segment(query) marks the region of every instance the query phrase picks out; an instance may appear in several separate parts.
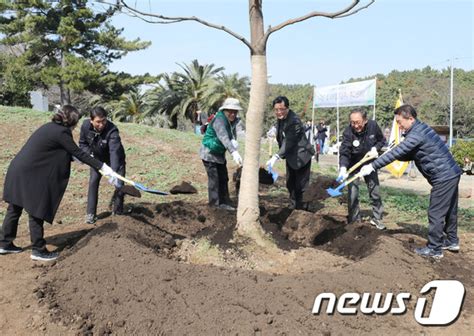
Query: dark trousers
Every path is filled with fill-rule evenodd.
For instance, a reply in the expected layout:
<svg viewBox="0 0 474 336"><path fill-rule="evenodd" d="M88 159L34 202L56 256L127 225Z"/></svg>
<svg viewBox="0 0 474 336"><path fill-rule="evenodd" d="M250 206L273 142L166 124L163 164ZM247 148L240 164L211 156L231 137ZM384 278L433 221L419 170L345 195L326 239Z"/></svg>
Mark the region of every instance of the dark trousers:
<svg viewBox="0 0 474 336"><path fill-rule="evenodd" d="M230 204L230 199L228 187L228 173L226 163L220 164L203 160L203 163L207 173L208 179L208 193L209 205L213 206L217 206L220 204Z"/></svg>
<svg viewBox="0 0 474 336"><path fill-rule="evenodd" d="M365 182L367 186L370 200L371 200L373 217L378 220L381 220L383 215L383 206L380 193L380 185L377 172L373 172L369 175L364 177ZM359 185L357 180L348 185L348 222L350 223L357 220L360 220L359 193Z"/></svg>
<svg viewBox="0 0 474 336"><path fill-rule="evenodd" d="M95 169L91 168L90 171L89 187L88 191L87 214L91 214L95 215L97 210L98 196L99 185L102 175ZM119 213L123 211L124 193L119 190L122 185L123 187L123 182L119 180L120 187L116 188L112 197L112 201L113 211ZM125 165L121 165L117 171L118 175L125 176Z"/></svg>
<svg viewBox="0 0 474 336"><path fill-rule="evenodd" d="M298 169L294 169L289 166L288 162L286 162L286 185L290 195L290 199L295 209L302 209L306 210L306 205L303 201L303 194L309 184L311 168L311 159L306 165Z"/></svg>
<svg viewBox="0 0 474 336"><path fill-rule="evenodd" d="M437 251L441 251L441 246L442 246L445 234L448 241L453 244L459 243L457 232L458 193L458 188L460 177L442 182L433 185L430 196L430 203L428 211L429 226L428 229L428 247Z"/></svg>
<svg viewBox="0 0 474 336"><path fill-rule="evenodd" d="M4 248L12 244L15 239L17 235L17 231L18 227L19 219L22 213L23 209L22 207L14 205L10 203L8 206L7 210L0 233L0 247ZM44 221L41 219L29 215L29 224L30 236L33 250L41 250L45 249L46 243L43 237L44 233L43 225Z"/></svg>

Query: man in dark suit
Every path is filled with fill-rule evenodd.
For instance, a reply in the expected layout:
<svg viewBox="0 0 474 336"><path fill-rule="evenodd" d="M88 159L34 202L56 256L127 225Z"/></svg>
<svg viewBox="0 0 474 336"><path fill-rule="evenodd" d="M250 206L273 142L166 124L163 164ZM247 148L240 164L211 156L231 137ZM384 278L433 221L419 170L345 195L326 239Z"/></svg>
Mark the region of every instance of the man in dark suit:
<svg viewBox="0 0 474 336"><path fill-rule="evenodd" d="M123 176L125 175L125 152L120 137L118 128L111 122L107 120L107 111L100 107L95 107L90 114L90 119L85 119L81 127L79 145L82 150L101 161L110 165L114 171ZM90 174L87 210L86 223L93 224L97 220L96 214L98 199L98 191L101 175L96 169L91 169ZM118 181L116 187L117 187L112 198L113 209L113 213L119 215L123 214L124 193L119 190L123 185L123 181Z"/></svg>
<svg viewBox="0 0 474 336"><path fill-rule="evenodd" d="M377 157L385 143L382 131L375 120L371 120L367 118L367 111L357 108L351 111L349 117L350 124L346 127L343 133L343 138L339 152L339 171L338 180L342 180L348 177L347 170L358 162L369 152L373 153L373 157ZM372 217L369 223L380 230L384 230L386 226L382 223L383 211L383 205L380 190L380 184L377 172L364 177L372 207ZM348 185L348 224L361 221L359 201L359 182L356 180ZM354 174L360 171L355 169Z"/></svg>
<svg viewBox="0 0 474 336"><path fill-rule="evenodd" d="M279 152L273 156L267 163L267 166L273 167L277 160L282 159L286 159L286 183L290 196L291 202L295 209L306 209L307 205L303 201L303 194L309 183L312 157L315 153L313 147L305 135L304 126L300 119L293 111L289 109L289 101L287 97L279 96L273 100L273 108L277 118L276 129L276 136L279 147Z"/></svg>
<svg viewBox="0 0 474 336"><path fill-rule="evenodd" d="M428 210L428 242L426 246L415 249L415 253L421 256L439 259L443 257L443 249L455 252L460 251L459 238L457 232L457 219L460 175L462 171L455 161L447 146L431 127L417 119L417 113L414 107L410 105L402 105L394 111L396 121L404 136L404 140L398 145L386 154L380 157L371 163L360 168L362 175L367 176L396 160L403 161L413 161L418 169L431 185L430 202Z"/></svg>

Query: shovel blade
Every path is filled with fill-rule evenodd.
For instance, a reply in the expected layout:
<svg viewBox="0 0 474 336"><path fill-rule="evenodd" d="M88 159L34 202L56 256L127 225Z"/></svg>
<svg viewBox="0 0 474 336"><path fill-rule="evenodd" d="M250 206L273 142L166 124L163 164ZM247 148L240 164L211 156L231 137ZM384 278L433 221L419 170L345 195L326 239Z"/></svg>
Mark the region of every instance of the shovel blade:
<svg viewBox="0 0 474 336"><path fill-rule="evenodd" d="M141 194L139 190L134 187L130 185L125 185L120 188L120 191L127 195L134 197L136 197L140 198L141 196Z"/></svg>
<svg viewBox="0 0 474 336"><path fill-rule="evenodd" d="M337 197L343 194L341 192L340 189L341 188L332 189L334 188L330 188L326 189L326 190L331 197Z"/></svg>
<svg viewBox="0 0 474 336"><path fill-rule="evenodd" d="M143 191L146 192L159 195L168 195L168 193L166 192L161 191L157 190L150 189L141 184L137 183L135 183L134 186L138 189Z"/></svg>

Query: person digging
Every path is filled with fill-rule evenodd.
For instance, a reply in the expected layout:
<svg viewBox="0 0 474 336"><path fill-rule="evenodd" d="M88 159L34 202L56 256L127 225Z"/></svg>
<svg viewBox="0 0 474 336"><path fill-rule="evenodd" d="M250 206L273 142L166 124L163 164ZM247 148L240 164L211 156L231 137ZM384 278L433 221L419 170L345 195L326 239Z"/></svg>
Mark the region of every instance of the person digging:
<svg viewBox="0 0 474 336"><path fill-rule="evenodd" d="M238 143L236 139L236 126L238 122L237 113L242 110L239 100L232 98L227 98L219 109L219 111L208 125L202 141L200 155L208 176L208 192L209 206L227 210L235 211L236 209L231 205L228 187L228 179L227 162L225 156L226 151L230 152L235 163L240 166L242 165L242 159L238 151Z"/></svg>
<svg viewBox="0 0 474 336"><path fill-rule="evenodd" d="M110 165L112 169L122 176L125 176L125 152L120 137L118 128L111 122L107 120L107 111L101 107L94 107L90 113L90 119L85 119L81 127L79 145L80 148L89 155ZM86 223L90 224L94 224L97 219L96 213L97 209L99 184L102 176L98 170L91 168L90 173L88 195L87 206ZM122 215L124 211L123 205L124 201L124 194L122 190L123 185L123 181L118 180L115 190L110 203L113 215Z"/></svg>
<svg viewBox="0 0 474 336"><path fill-rule="evenodd" d="M352 167L363 159L366 154L372 151L374 158L378 156L378 152L381 150L385 143L385 139L381 130L377 123L373 120L368 120L366 111L356 108L350 112L350 123L343 132L343 139L340 148L338 181L345 180L348 176L348 167ZM383 207L380 191L380 185L377 172L374 172L364 177L372 205L372 216L370 223L378 229L382 231L386 226L382 223ZM359 184L357 180L348 185L348 225L361 220L359 201ZM359 169L353 171L357 173Z"/></svg>

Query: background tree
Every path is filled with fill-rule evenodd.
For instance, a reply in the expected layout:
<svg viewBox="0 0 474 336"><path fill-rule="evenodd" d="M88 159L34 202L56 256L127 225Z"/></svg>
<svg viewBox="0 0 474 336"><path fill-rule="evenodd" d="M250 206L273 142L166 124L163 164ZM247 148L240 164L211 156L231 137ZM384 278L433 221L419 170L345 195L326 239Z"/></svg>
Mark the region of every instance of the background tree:
<svg viewBox="0 0 474 336"><path fill-rule="evenodd" d="M237 233L253 238L258 243L264 244L263 230L260 225L258 199L258 177L260 146L260 140L263 128L263 121L267 90L267 73L266 46L270 35L290 25L298 23L314 17L324 17L333 19L346 17L355 14L371 5L375 1L372 0L362 7L359 0L355 0L341 10L333 12L322 12L314 11L302 16L287 20L273 27L269 26L265 32L264 27L264 18L262 4L263 0L249 0L250 40L222 25L209 22L195 16L187 17L173 17L145 12L131 6L127 0L118 0L112 3L122 10L142 18L148 22L160 24L193 21L215 29L221 30L242 42L249 49L251 57L251 84L249 106L246 116L247 120L244 164L243 168L237 216Z"/></svg>
<svg viewBox="0 0 474 336"><path fill-rule="evenodd" d="M95 13L92 8L87 7L87 0L62 0L56 1L36 0L13 1L2 6L2 14L0 18L0 32L2 36L0 43L9 46L22 46L25 50L19 57L24 64L32 69L38 76L32 77L34 85L47 87L53 85L59 85L62 105L71 102L71 90L80 92L99 80L103 74L107 72L107 66L114 60L121 58L129 52L145 48L151 43L138 40L128 41L120 36L123 30L114 27L109 23L116 10L111 7L108 11L101 13Z"/></svg>

